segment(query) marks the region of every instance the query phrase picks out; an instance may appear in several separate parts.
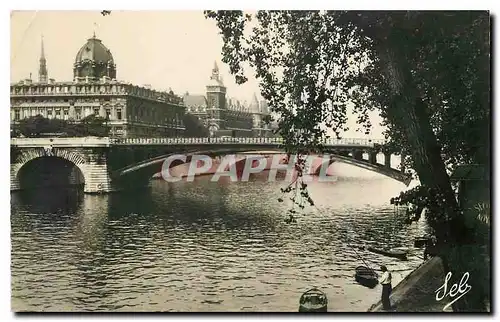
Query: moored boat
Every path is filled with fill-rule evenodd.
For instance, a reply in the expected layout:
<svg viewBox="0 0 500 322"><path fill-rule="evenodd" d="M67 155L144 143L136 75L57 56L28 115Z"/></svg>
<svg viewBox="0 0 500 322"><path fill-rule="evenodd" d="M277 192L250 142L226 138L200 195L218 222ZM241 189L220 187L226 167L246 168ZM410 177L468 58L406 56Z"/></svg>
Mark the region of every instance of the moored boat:
<svg viewBox="0 0 500 322"><path fill-rule="evenodd" d="M424 247L431 242L431 239L428 237L416 237L414 243L414 247L418 248L422 248Z"/></svg>
<svg viewBox="0 0 500 322"><path fill-rule="evenodd" d="M375 253L380 254L385 256L397 258L403 260L407 260L407 251L402 250L398 250L392 249L394 250L388 250L380 249L372 247L367 247L367 250L372 252Z"/></svg>
<svg viewBox="0 0 500 322"><path fill-rule="evenodd" d="M355 279L358 283L362 285L370 288L374 288L378 283L378 277L376 273L371 269L365 266L357 266L355 270Z"/></svg>
<svg viewBox="0 0 500 322"><path fill-rule="evenodd" d="M313 288L303 293L300 299L299 308L299 312L327 312L328 301L325 293L316 288Z"/></svg>

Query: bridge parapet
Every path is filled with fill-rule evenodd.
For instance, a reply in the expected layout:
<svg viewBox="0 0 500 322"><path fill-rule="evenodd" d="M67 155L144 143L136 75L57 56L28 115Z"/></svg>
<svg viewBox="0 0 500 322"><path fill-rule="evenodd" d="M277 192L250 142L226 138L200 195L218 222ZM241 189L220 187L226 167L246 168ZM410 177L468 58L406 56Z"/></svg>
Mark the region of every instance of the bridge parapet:
<svg viewBox="0 0 500 322"><path fill-rule="evenodd" d="M210 145L223 144L254 145L282 145L285 141L281 138L235 138L231 137L225 138L209 138L205 137L203 138L134 138L114 139L112 144L119 145L201 145L205 144ZM341 145L349 146L356 145L366 147L373 147L377 144L383 144L385 140L375 139L374 140L368 139L358 139L354 138L334 139L328 138L321 143L326 146L343 146Z"/></svg>
<svg viewBox="0 0 500 322"><path fill-rule="evenodd" d="M56 137L54 138L11 138L11 145L23 147L57 146L74 147L92 146L129 145L201 145L205 144L210 145L224 144L251 145L282 145L285 141L281 138L235 138L231 137L213 138L204 137L198 138L124 138L94 137L70 137L66 138ZM377 144L383 145L385 140L375 139L367 139L349 138L337 139L327 138L322 143L326 146L348 146L373 147Z"/></svg>
<svg viewBox="0 0 500 322"><path fill-rule="evenodd" d="M59 137L57 138L11 138L11 146L26 147L43 147L47 146L68 147L107 147L111 145L112 139L105 137L73 137L63 138Z"/></svg>

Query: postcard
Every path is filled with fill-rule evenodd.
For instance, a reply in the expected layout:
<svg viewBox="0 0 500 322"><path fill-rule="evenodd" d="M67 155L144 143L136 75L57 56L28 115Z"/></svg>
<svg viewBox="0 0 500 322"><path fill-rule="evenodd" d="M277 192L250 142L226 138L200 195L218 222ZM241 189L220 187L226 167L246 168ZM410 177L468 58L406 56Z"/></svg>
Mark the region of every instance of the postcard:
<svg viewBox="0 0 500 322"><path fill-rule="evenodd" d="M10 147L11 241L11 308L13 312L298 312L320 313L363 312L367 314L491 312L491 190L490 13L486 11L210 11L11 11Z"/></svg>

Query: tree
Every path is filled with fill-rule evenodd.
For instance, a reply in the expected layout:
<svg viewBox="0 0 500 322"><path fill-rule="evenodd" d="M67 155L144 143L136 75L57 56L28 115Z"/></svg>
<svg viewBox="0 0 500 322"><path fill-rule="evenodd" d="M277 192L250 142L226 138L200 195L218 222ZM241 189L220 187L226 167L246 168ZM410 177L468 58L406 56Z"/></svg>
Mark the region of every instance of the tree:
<svg viewBox="0 0 500 322"><path fill-rule="evenodd" d="M80 125L77 130L83 132L87 136L96 136L103 137L109 135L109 128L107 124L107 120L105 118L98 116L94 114L91 114L82 119L80 122Z"/></svg>
<svg viewBox="0 0 500 322"><path fill-rule="evenodd" d="M47 131L49 123L47 119L40 115L35 116L27 118L20 120L17 126L16 130L21 134L26 137L35 137L39 136L39 134Z"/></svg>
<svg viewBox="0 0 500 322"><path fill-rule="evenodd" d="M98 116L92 115L87 116L79 122L72 120L50 119L46 118L41 115L35 116L20 120L17 126L13 130L15 136L18 132L26 137L38 137L43 134L56 133L66 136L72 137L85 136L107 136L109 132L109 128L106 123L106 119Z"/></svg>
<svg viewBox="0 0 500 322"><path fill-rule="evenodd" d="M186 130L185 129L184 135L187 137L209 137L210 135L209 131L203 124L199 119L199 118L194 115L187 113L183 115L183 122L185 126Z"/></svg>
<svg viewBox="0 0 500 322"><path fill-rule="evenodd" d="M278 114L279 133L284 139L286 152L302 155L321 148L321 139L326 135L325 126L333 129L338 137L346 128L347 111L350 106L358 116L358 123L369 133L371 127L368 112L378 110L387 128L388 148L405 151L407 160L422 185L411 193L395 198L402 203L417 203L430 209L427 219L440 243L449 247L455 244L463 246L444 257L446 264L458 274L470 270L469 260L462 256L468 252L474 236L466 226L457 205L448 172L460 162L478 162L489 166L489 18L488 12L367 12L341 11L329 12L307 11L260 11L253 17L240 11L206 11L206 16L215 20L223 38L223 62L228 64L238 83L246 82L245 65L254 69L261 88L261 94L268 102L273 112ZM484 310L484 287L478 285L472 295L456 303L455 309ZM300 184L301 193L308 201L307 185ZM298 168L304 164L299 157ZM253 24L250 30L245 26ZM419 214L413 214L415 220Z"/></svg>
<svg viewBox="0 0 500 322"><path fill-rule="evenodd" d="M60 133L65 132L68 125L65 120L55 119L47 119L41 115L38 115L20 120L15 130L26 137L38 137L42 134L53 133Z"/></svg>

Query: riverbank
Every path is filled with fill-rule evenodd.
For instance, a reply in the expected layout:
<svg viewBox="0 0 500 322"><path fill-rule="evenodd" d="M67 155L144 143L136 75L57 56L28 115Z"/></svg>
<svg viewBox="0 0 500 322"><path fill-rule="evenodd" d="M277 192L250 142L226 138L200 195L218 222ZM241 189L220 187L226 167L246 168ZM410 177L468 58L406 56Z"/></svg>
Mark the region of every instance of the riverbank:
<svg viewBox="0 0 500 322"><path fill-rule="evenodd" d="M412 272L393 288L390 298L393 308L392 312L443 312L443 308L447 303L435 300L435 291L441 287L445 279L446 273L441 258L436 256L426 261ZM386 312L382 307L381 300L375 304L371 306L368 312ZM444 312L452 312L451 306Z"/></svg>

